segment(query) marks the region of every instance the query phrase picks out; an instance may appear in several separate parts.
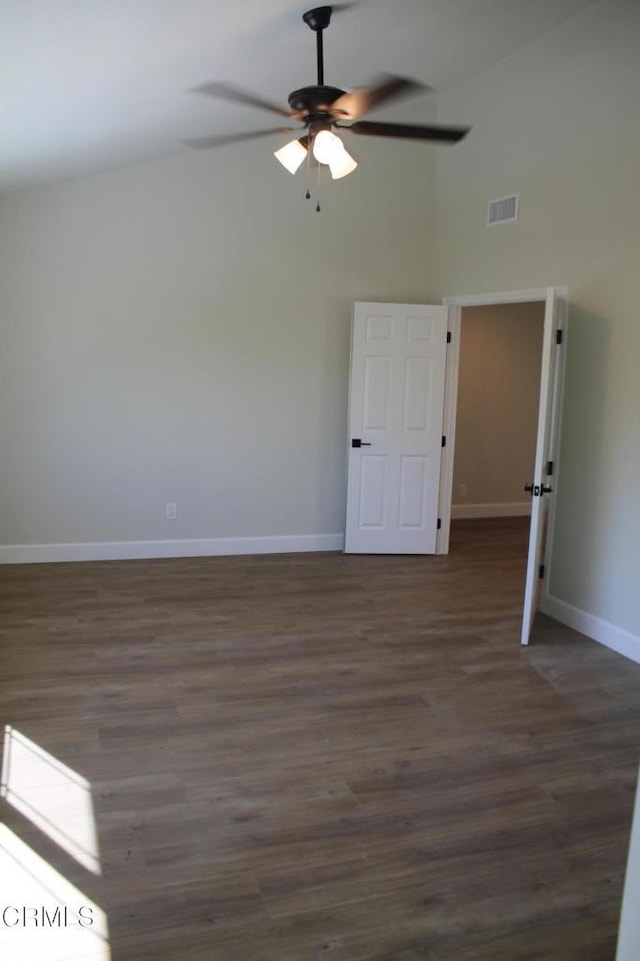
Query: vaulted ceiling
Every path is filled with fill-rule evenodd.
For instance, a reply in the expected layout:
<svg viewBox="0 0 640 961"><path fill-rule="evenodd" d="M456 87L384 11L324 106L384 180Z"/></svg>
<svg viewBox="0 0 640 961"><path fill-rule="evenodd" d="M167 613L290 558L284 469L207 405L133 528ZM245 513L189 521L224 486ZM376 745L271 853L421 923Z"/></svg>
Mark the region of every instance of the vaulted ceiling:
<svg viewBox="0 0 640 961"><path fill-rule="evenodd" d="M273 126L273 118L252 108L217 102L188 91L211 80L231 81L286 106L289 91L315 82L315 38L300 17L312 4L283 0L0 0L0 190L5 192L60 178L178 152L184 139ZM325 81L345 89L371 80L381 71L413 77L439 90L449 88L491 66L589 6L593 0L360 0L337 5L325 39ZM432 96L412 103L413 119L433 107ZM400 116L396 106L384 109L384 116ZM442 122L464 122L464 117L440 118Z"/></svg>

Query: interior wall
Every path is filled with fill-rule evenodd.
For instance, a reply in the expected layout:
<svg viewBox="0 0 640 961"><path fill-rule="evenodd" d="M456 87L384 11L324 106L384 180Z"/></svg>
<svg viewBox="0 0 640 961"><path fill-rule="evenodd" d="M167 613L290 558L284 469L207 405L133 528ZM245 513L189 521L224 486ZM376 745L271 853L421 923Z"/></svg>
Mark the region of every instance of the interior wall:
<svg viewBox="0 0 640 961"><path fill-rule="evenodd" d="M303 197L307 186L304 170L294 179L273 160L267 140L206 152L192 152L6 197L0 203L0 545L342 534L344 530L348 369L352 304L356 300L424 301L428 285L434 147L372 141L357 145L358 170L345 180L321 182L321 214ZM178 503L177 521L165 520L165 502Z"/></svg>
<svg viewBox="0 0 640 961"><path fill-rule="evenodd" d="M497 516L530 512L531 498L522 487L533 479L544 313L544 303L521 303L468 307L462 310L452 502L452 517Z"/></svg>
<svg viewBox="0 0 640 961"><path fill-rule="evenodd" d="M633 571L640 569L640 504L636 488L640 459L640 381L636 372L640 351L638 243L640 238L640 56L640 5L634 0L608 0L598 3L478 77L439 97L440 120L469 122L474 129L458 149L437 156L433 295L450 296L567 284L570 303L565 400L549 590L565 614L588 627L636 640L640 637L640 610ZM487 201L518 191L521 215L516 223L486 228Z"/></svg>
<svg viewBox="0 0 640 961"><path fill-rule="evenodd" d="M636 961L640 942L640 775L636 789L636 796L627 862L616 957L615 961Z"/></svg>

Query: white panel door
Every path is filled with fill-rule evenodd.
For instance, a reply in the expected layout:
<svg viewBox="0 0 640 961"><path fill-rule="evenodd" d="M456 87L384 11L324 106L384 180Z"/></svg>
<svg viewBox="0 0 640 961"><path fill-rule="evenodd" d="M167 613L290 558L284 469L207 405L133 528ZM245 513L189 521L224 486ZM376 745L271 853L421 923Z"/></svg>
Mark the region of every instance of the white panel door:
<svg viewBox="0 0 640 961"><path fill-rule="evenodd" d="M545 311L535 464L533 481L531 485L532 505L521 639L521 644L528 644L536 610L539 605L540 581L540 568L546 552L546 537L550 499L553 495L554 475L548 476L547 465L555 461L563 385L564 351L561 345L563 336L558 298L555 288L548 288L545 304Z"/></svg>
<svg viewBox="0 0 640 961"><path fill-rule="evenodd" d="M354 309L350 386L347 509L345 551L357 553L435 553L444 391L448 307L438 306L371 303L358 302Z"/></svg>

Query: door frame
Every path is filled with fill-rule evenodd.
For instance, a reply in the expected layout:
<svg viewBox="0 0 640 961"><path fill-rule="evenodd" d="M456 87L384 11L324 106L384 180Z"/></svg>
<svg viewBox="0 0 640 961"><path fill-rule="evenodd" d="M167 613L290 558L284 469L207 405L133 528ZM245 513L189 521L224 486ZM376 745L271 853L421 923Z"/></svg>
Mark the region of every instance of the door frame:
<svg viewBox="0 0 640 961"><path fill-rule="evenodd" d="M549 287L444 297L442 303L449 307L449 321L448 330L452 337L447 352L445 376L445 390L443 420L443 434L448 440L442 452L440 471L439 506L438 515L442 522L436 540L436 554L447 554L449 550L457 405L462 312L464 307L485 306L537 302L546 303ZM545 572L544 595L547 596L552 556L551 552L556 512L556 497L549 503L548 528L544 558ZM559 325L565 332L564 346L566 346L566 325L568 298L568 288L564 286L554 286L559 312ZM553 439L555 465L554 470L554 488L558 482L558 457L562 419L563 392L561 390L558 399L557 430ZM559 359L557 376L562 384L566 354L564 347Z"/></svg>

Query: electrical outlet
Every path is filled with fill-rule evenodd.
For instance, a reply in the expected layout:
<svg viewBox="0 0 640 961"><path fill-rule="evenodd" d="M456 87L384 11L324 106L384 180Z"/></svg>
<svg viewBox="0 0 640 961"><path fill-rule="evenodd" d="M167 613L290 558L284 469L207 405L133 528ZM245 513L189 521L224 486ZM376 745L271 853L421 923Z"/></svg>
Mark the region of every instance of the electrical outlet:
<svg viewBox="0 0 640 961"><path fill-rule="evenodd" d="M166 520L175 520L177 517L177 504L174 502L166 502Z"/></svg>
<svg viewBox="0 0 640 961"><path fill-rule="evenodd" d="M460 483L458 487L458 492L460 497L466 497L467 495L467 484L465 483Z"/></svg>

